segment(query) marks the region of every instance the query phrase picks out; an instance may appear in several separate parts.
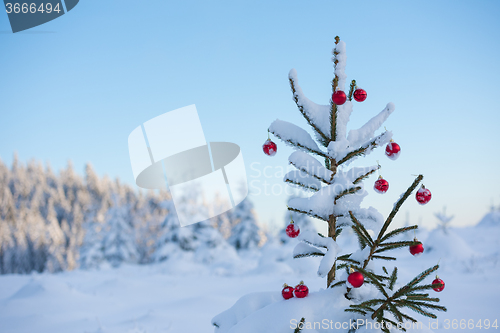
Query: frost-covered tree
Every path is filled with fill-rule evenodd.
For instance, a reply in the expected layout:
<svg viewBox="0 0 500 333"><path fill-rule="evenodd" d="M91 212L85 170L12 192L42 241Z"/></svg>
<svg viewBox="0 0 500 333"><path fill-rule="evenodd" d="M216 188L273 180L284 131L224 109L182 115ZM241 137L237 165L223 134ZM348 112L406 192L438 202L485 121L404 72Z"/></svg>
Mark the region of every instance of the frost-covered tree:
<svg viewBox="0 0 500 333"><path fill-rule="evenodd" d="M348 93L344 94L346 83L346 44L336 37L333 59L335 76L332 82L333 95L329 105L319 105L308 99L299 85L296 71L292 69L289 74L289 80L295 103L314 133L315 140L305 129L282 120L273 121L268 131L297 150L289 156L289 161L297 170L286 175L285 181L315 193L305 198L294 198L288 201L288 210L310 216L328 224L328 232L326 236L312 232L301 232L299 238L302 242L295 247L293 254L295 258L314 256L322 257L317 273L326 279L326 290L317 292L317 302L298 303L280 302L271 295L249 295L247 299L212 320L217 332L235 331L283 331L290 326L293 316L301 316L302 320L342 322L362 318L368 332L390 332L389 324L396 330L397 323L406 321L417 322L405 310L412 310L421 315L436 318L432 310L447 310L443 307L435 304L440 299L429 296L426 291L441 285L424 283L424 279L439 268L438 264L426 270L405 284L397 283L397 266L390 272L386 267L380 268L374 262L397 260L387 254L394 249L416 245L414 241L394 241L394 237L417 227L411 226L388 231L392 221L404 202L422 181L423 176L419 175L393 206L389 215L386 219L372 207L361 209L360 204L367 194L362 181L377 171L380 166L358 167L347 167L356 158L370 154L374 149L390 142L392 135L390 131L375 134L396 107L391 103L359 129L346 130L353 108L352 99L356 89L356 81L352 80ZM347 228L352 229L359 242L359 250L353 253L341 252L336 239L345 235L341 232ZM351 274L363 278L364 284L355 286L347 280ZM368 330L368 323L378 323L378 329ZM260 318L270 318L269 313L274 313L273 319L261 323ZM360 328L343 329L351 333ZM294 332L301 331L299 326ZM344 101L338 100L339 95Z"/></svg>
<svg viewBox="0 0 500 333"><path fill-rule="evenodd" d="M263 240L263 234L258 225L256 220L256 216L254 211L252 202L247 198L236 206L232 212L232 216L236 223L231 230L231 235L227 241L238 250L249 250L258 248Z"/></svg>
<svg viewBox="0 0 500 333"><path fill-rule="evenodd" d="M442 231L445 234L449 233L448 232L449 224L454 217L453 215L449 216L446 213L446 207L443 207L443 211L441 212L437 212L434 214L438 220L439 222L438 226Z"/></svg>
<svg viewBox="0 0 500 333"><path fill-rule="evenodd" d="M102 242L102 248L104 255L104 259L109 262L112 266L117 266L121 263L135 263L138 259L138 254L134 237L133 229L127 207L120 203L115 197L114 203L107 213L106 220L107 221Z"/></svg>

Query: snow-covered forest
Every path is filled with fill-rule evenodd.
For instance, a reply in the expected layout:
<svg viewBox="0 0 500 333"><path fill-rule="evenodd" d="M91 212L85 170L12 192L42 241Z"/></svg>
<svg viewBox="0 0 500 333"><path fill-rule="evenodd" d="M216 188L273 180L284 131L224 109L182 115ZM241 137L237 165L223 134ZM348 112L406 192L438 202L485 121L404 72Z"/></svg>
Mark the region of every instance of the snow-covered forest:
<svg viewBox="0 0 500 333"><path fill-rule="evenodd" d="M33 160L24 165L15 157L10 169L0 159L0 270L1 274L40 272L56 272L78 268L91 268L109 264L114 267L124 263L135 263L142 264L167 260L172 257L188 259L209 264L220 252L230 257L239 251L260 247L266 240L266 235L258 225L252 203L247 199L234 209L211 220L180 228L173 203L167 192L141 192L115 179L98 176L90 164L86 165L83 177L76 173L69 161L66 168L56 174L51 168Z"/></svg>

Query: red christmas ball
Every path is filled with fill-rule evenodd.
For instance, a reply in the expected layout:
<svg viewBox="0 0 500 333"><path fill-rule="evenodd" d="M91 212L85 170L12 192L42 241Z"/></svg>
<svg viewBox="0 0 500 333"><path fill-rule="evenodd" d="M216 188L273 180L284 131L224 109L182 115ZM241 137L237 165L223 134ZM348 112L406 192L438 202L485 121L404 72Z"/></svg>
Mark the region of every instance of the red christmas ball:
<svg viewBox="0 0 500 333"><path fill-rule="evenodd" d="M345 103L347 99L346 93L340 90L336 90L332 95L332 99L333 103L337 105L341 105Z"/></svg>
<svg viewBox="0 0 500 333"><path fill-rule="evenodd" d="M364 277L361 272L356 271L349 274L347 281L355 288L358 288L362 286L364 282Z"/></svg>
<svg viewBox="0 0 500 333"><path fill-rule="evenodd" d="M418 242L420 243L410 246L409 249L410 253L414 256L419 256L424 252L424 248L422 243Z"/></svg>
<svg viewBox="0 0 500 333"><path fill-rule="evenodd" d="M391 142L387 144L385 152L386 156L392 160L396 160L399 156L401 151L401 149L399 145L391 140Z"/></svg>
<svg viewBox="0 0 500 333"><path fill-rule="evenodd" d="M291 223L286 227L286 231L285 229L287 236L289 236L291 238L295 238L299 235L300 231L300 229L296 224L292 223Z"/></svg>
<svg viewBox="0 0 500 333"><path fill-rule="evenodd" d="M383 194L388 191L389 185L388 181L387 181L380 176L378 180L376 181L374 185L374 190L378 193Z"/></svg>
<svg viewBox="0 0 500 333"><path fill-rule="evenodd" d="M263 145L263 150L266 155L273 156L276 154L277 150L277 146L274 142L269 139L265 141L265 142Z"/></svg>
<svg viewBox="0 0 500 333"><path fill-rule="evenodd" d="M367 97L367 94L365 90L359 88L355 90L353 96L356 101L361 102L365 101Z"/></svg>
<svg viewBox="0 0 500 333"><path fill-rule="evenodd" d="M285 284L284 283L284 288L282 290L282 295L285 300L294 297L293 291L294 293L294 288Z"/></svg>
<svg viewBox="0 0 500 333"><path fill-rule="evenodd" d="M417 200L419 204L424 205L428 203L431 199L431 194L430 190L429 190L422 185L420 189L417 191L416 196L416 200Z"/></svg>
<svg viewBox="0 0 500 333"><path fill-rule="evenodd" d="M433 287L433 290L437 292L441 292L444 289L445 285L444 281L440 279L436 276L436 278L432 283L432 285L440 284L440 286Z"/></svg>
<svg viewBox="0 0 500 333"><path fill-rule="evenodd" d="M309 292L309 290L307 286L301 281L295 288L294 292L296 297L299 298L303 298L307 296Z"/></svg>

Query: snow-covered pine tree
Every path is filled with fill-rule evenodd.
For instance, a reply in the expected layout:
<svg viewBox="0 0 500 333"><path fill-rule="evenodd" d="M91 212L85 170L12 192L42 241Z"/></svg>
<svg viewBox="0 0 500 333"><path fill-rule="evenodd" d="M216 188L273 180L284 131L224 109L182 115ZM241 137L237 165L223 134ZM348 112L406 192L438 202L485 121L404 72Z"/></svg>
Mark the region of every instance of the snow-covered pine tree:
<svg viewBox="0 0 500 333"><path fill-rule="evenodd" d="M104 255L104 259L109 262L112 266L116 267L122 263L136 263L138 259L138 255L132 226L130 217L128 213L128 207L119 200L119 194L113 194L113 203L106 215L106 222L104 236L102 242L102 247Z"/></svg>
<svg viewBox="0 0 500 333"><path fill-rule="evenodd" d="M236 206L232 212L232 216L236 223L231 230L231 235L228 240L229 243L234 246L236 250L250 250L258 248L262 241L264 236L257 223L252 202L246 197L241 203Z"/></svg>
<svg viewBox="0 0 500 333"><path fill-rule="evenodd" d="M447 235L448 231L449 224L454 217L454 215L452 215L450 216L446 214L446 207L443 207L443 211L441 212L437 212L434 214L438 220L439 222L438 227L442 230L445 235L446 233Z"/></svg>
<svg viewBox="0 0 500 333"><path fill-rule="evenodd" d="M414 225L389 231L390 224L404 202L422 181L423 176L419 175L394 205L386 220L373 208L360 208L360 203L367 194L362 181L378 170L379 166L346 168L349 163L360 156L366 156L379 146L389 143L392 133L387 130L378 135L374 134L394 110L394 104L390 103L377 115L360 128L347 131L347 124L353 109L352 100L357 81L352 81L344 103L331 101L329 105L318 105L307 98L299 85L296 71L292 69L288 75L295 103L315 134L316 141L303 129L291 123L279 120L274 121L268 130L277 137L298 150L289 155L289 161L298 171L287 174L285 181L315 192L312 196L305 198L295 198L288 201L288 210L323 220L328 226L328 236L303 231L298 238L303 241L294 248L294 257L322 256L317 274L326 278L327 289L318 292L316 296L317 302L307 302L307 307L300 307L298 302L278 301L273 295L263 296L247 295L228 310L212 319L216 332L257 331L264 328L268 331L279 332L286 331L294 319L298 321L319 320L345 321L349 313L353 320L362 318L368 322L379 324L378 329L365 330L369 332L390 332L389 326L395 328L404 321L417 322L403 310L410 309L425 317L437 318L433 310L447 311L445 307L435 304L440 299L429 296L426 291L442 285L425 284L423 280L438 269L438 264L426 270L407 283L397 289L397 266L391 272L384 267L376 272L375 260L397 260L387 255L390 250L415 245L414 241L392 241L393 237L418 227ZM335 77L332 81L332 89L335 97L345 90L346 44L336 36L333 57ZM360 250L354 253L341 253L336 241L345 228L351 228L358 239ZM363 275L365 284L360 288L355 288L346 280L352 269ZM262 325L258 324L259 318L270 318L269 313L274 313L274 318ZM357 328L351 327L344 330L353 333ZM253 325L251 331L244 325ZM344 301L337 299L342 294ZM298 326L294 332L301 331Z"/></svg>

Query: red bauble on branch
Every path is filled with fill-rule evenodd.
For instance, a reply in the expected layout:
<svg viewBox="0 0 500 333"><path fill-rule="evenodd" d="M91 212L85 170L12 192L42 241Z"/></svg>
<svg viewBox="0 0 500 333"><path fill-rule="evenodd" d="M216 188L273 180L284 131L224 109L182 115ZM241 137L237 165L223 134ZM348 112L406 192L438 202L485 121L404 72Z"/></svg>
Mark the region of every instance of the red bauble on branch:
<svg viewBox="0 0 500 333"><path fill-rule="evenodd" d="M367 96L367 94L365 90L363 89L357 88L354 92L353 96L356 101L358 102L362 102L366 100Z"/></svg>
<svg viewBox="0 0 500 333"><path fill-rule="evenodd" d="M382 178L382 176L379 176L379 179L375 182L374 186L374 190L378 193L383 194L388 191L389 185L388 181Z"/></svg>
<svg viewBox="0 0 500 333"><path fill-rule="evenodd" d="M277 150L277 146L274 142L269 139L267 139L263 145L263 150L266 155L273 156L276 154Z"/></svg>
<svg viewBox="0 0 500 333"><path fill-rule="evenodd" d="M291 238L296 238L300 233L300 229L295 223L294 225L293 219L290 224L286 227L286 234Z"/></svg>
<svg viewBox="0 0 500 333"><path fill-rule="evenodd" d="M364 282L364 278L363 274L357 271L354 271L352 268L347 280L354 288L358 288L362 286Z"/></svg>
<svg viewBox="0 0 500 333"><path fill-rule="evenodd" d="M444 281L437 276L436 275L436 279L432 282L432 285L438 285L434 287L433 286L433 290L437 292L442 292L440 291L444 290L445 285Z"/></svg>
<svg viewBox="0 0 500 333"><path fill-rule="evenodd" d="M431 199L431 193L429 189L425 188L425 187L423 184L420 189L417 191L416 195L416 199L419 204L424 205L428 203Z"/></svg>
<svg viewBox="0 0 500 333"><path fill-rule="evenodd" d="M309 292L309 290L307 286L305 285L303 281L300 281L300 282L295 288L294 292L296 297L299 298L303 298L307 296Z"/></svg>
<svg viewBox="0 0 500 333"><path fill-rule="evenodd" d="M282 294L282 295L285 300L294 297L293 291L294 293L294 288L290 286L289 287L286 283L283 285Z"/></svg>
<svg viewBox="0 0 500 333"><path fill-rule="evenodd" d="M337 105L341 105L345 103L347 99L346 93L341 90L336 90L332 95L332 99L333 103Z"/></svg>
<svg viewBox="0 0 500 333"><path fill-rule="evenodd" d="M392 160L396 160L399 156L401 152L401 149L399 145L392 140L387 144L385 152L386 156Z"/></svg>
<svg viewBox="0 0 500 333"><path fill-rule="evenodd" d="M412 255L417 257L421 255L424 251L424 248L422 243L420 242L415 238L414 241L419 243L414 245L413 245L409 247L409 250Z"/></svg>

